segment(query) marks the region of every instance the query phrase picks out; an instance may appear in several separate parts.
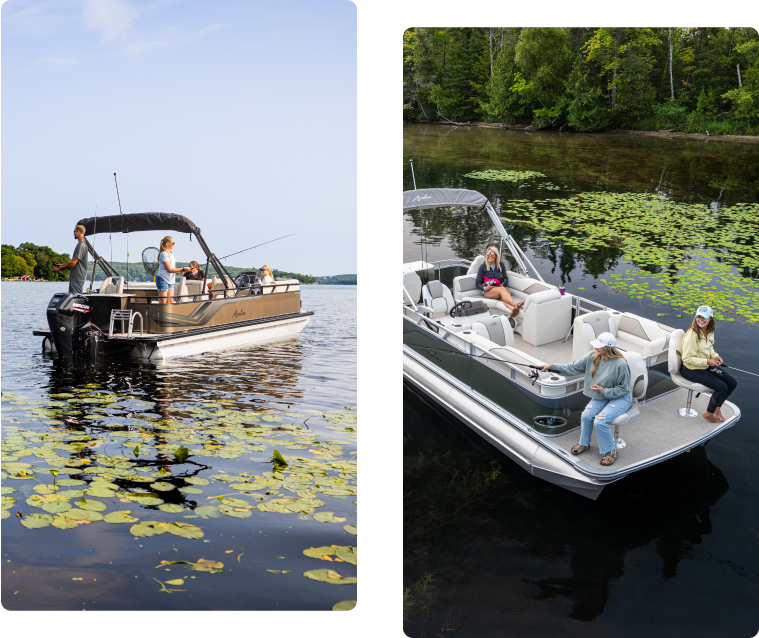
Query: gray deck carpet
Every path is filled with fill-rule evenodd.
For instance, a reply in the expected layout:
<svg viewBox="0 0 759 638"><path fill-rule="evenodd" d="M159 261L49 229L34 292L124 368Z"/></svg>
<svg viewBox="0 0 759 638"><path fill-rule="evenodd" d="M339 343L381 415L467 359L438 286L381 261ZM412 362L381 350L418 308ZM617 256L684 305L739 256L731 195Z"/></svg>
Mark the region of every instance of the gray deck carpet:
<svg viewBox="0 0 759 638"><path fill-rule="evenodd" d="M515 342L514 347L546 363L572 363L572 336L565 344L560 340L536 347L525 342L519 334L515 333L514 338Z"/></svg>
<svg viewBox="0 0 759 638"><path fill-rule="evenodd" d="M700 415L694 418L681 417L676 410L686 405L687 391L681 388L676 391L656 398L640 406L640 414L621 427L619 435L628 444L625 448L618 451L619 457L609 469L614 470L655 457L673 448L678 447L696 439L721 426L707 421L701 416L706 410L710 395L702 394L697 400L694 395L692 406ZM594 427L589 450L576 457L596 468L607 469L599 464L601 458ZM579 442L580 432L579 428L566 434L548 439L568 451ZM728 419L734 415L734 411L726 404L722 408L723 416Z"/></svg>

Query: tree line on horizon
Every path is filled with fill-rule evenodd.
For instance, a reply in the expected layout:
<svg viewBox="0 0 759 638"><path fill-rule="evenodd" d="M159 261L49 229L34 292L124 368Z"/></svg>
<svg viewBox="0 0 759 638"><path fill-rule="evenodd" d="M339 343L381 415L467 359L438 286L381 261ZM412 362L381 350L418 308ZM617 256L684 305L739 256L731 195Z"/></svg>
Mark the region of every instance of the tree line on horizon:
<svg viewBox="0 0 759 638"><path fill-rule="evenodd" d="M56 264L70 262L71 255L57 253L47 246L38 246L29 242L25 242L16 247L2 243L2 277L14 278L29 275L49 281L68 281L70 270L65 270L55 274L52 270ZM326 284L356 284L356 275L320 276L316 277L293 272L281 271L273 268L272 273L275 278L291 278L305 284L321 283ZM128 281L152 281L153 277L146 272L141 260L134 262L109 262L117 272L127 277ZM252 268L227 266L227 271L236 278L240 273L258 269ZM95 271L95 280L102 280L106 276L98 266ZM188 262L177 262L178 267L190 265ZM92 261L90 257L88 279L91 272ZM209 272L209 277L213 272L212 267ZM200 264L203 269L205 264Z"/></svg>
<svg viewBox="0 0 759 638"><path fill-rule="evenodd" d="M666 126L688 132L759 134L759 34L753 28L677 28L532 28L488 27L480 28L410 28L403 34L403 74L404 119L449 122L484 121L590 131L614 128L655 130Z"/></svg>

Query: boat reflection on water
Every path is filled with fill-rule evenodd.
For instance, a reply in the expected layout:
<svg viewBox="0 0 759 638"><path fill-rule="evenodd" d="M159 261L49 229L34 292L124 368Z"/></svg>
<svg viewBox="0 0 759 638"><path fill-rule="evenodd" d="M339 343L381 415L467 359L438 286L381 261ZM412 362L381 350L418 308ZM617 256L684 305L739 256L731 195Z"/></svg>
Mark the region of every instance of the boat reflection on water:
<svg viewBox="0 0 759 638"><path fill-rule="evenodd" d="M406 634L410 636L435 635L446 627L460 635L498 635L508 626L510 635L539 635L538 628L557 633L567 620L590 621L601 616L614 593L614 618L629 614L630 632L646 630L649 620L640 615L642 591L628 597L630 584L622 580L628 570L658 571L649 562L660 562L659 572L664 581L675 576L683 561L704 559L743 576L741 568L696 548L711 531L710 510L730 488L722 472L708 460L705 448L698 448L610 485L598 503L532 479L521 468L413 388L404 385L404 574ZM674 601L676 618L699 612L697 598Z"/></svg>

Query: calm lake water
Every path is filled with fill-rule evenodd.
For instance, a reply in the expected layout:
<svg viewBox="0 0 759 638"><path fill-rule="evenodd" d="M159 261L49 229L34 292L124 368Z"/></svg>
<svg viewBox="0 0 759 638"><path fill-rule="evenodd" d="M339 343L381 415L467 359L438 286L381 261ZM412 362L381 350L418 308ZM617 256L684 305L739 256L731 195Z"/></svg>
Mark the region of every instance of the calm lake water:
<svg viewBox="0 0 759 638"><path fill-rule="evenodd" d="M740 385L730 399L742 409L742 420L706 446L611 484L595 503L531 476L408 385L404 392L404 512L404 585L413 602L404 629L413 638L424 636L755 636L759 628L759 484L756 459L759 452L759 378L735 372ZM471 188L489 196L499 208L512 199L538 200L591 191L654 193L682 202L718 206L759 202L759 146L667 140L635 136L535 133L407 124L404 128L404 190L414 188L407 160L414 159L417 187ZM657 318L662 306L609 289L599 278L627 269L621 254L552 250L521 227L507 225L545 280L609 306L680 327L688 325L689 317L677 318L670 309L666 319ZM470 259L482 251L489 236L479 215L428 217L426 255L429 261L457 256ZM716 347L729 365L759 373L759 325L718 321ZM461 175L487 169L542 172L547 178L523 183L474 181ZM419 213L404 214L404 261L420 260Z"/></svg>
<svg viewBox="0 0 759 638"><path fill-rule="evenodd" d="M303 286L303 308L315 311L299 340L173 359L159 367L129 360L87 364L67 364L40 353L41 341L31 330L46 327L45 310L51 295L68 287L59 283L2 283L3 508L14 498L2 523L2 604L6 609L213 610L329 610L340 601L355 600L356 548L356 286ZM323 582L304 577L304 573L332 569L331 578L349 582ZM29 529L21 524L42 516L55 516L56 524ZM136 521L109 524L109 514L128 510ZM271 462L274 448L282 454L290 467L278 471ZM192 452L185 462L171 463L180 443ZM303 553L310 548L322 548L312 557ZM222 564L205 568L200 559ZM162 565L161 560L193 563Z"/></svg>

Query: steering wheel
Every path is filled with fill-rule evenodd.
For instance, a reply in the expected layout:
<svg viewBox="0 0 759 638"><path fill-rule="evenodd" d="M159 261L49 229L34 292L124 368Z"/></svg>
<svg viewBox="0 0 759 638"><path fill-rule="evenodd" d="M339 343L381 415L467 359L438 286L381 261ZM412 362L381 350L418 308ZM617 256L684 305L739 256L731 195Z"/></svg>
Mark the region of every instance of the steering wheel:
<svg viewBox="0 0 759 638"><path fill-rule="evenodd" d="M460 311L467 310L473 307L472 301L466 300L458 303L451 309L449 314L451 318L455 318L460 315L458 314Z"/></svg>

